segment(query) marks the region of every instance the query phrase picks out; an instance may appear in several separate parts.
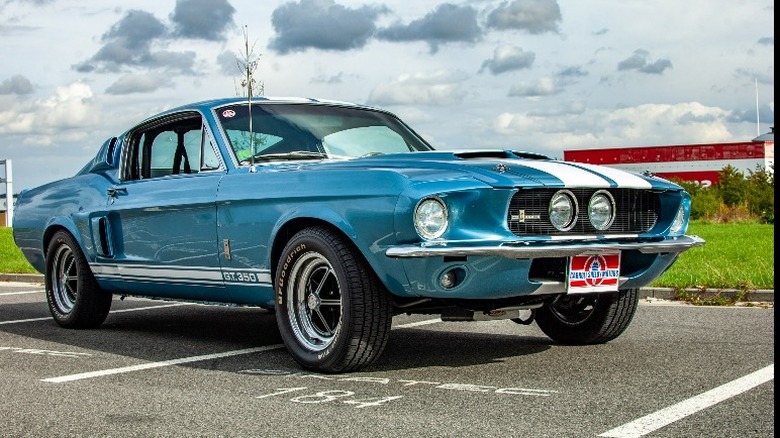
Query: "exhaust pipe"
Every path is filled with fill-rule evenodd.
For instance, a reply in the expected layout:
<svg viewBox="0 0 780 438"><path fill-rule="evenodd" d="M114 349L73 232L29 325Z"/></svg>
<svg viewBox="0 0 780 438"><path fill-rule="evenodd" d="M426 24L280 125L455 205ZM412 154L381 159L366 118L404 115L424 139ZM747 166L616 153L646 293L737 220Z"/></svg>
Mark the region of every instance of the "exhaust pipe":
<svg viewBox="0 0 780 438"><path fill-rule="evenodd" d="M441 321L452 322L490 321L510 319L517 323L527 325L533 321L533 310L542 306L542 303L535 303L530 305L518 307L495 309L487 311L478 311L462 308L447 309L441 313Z"/></svg>

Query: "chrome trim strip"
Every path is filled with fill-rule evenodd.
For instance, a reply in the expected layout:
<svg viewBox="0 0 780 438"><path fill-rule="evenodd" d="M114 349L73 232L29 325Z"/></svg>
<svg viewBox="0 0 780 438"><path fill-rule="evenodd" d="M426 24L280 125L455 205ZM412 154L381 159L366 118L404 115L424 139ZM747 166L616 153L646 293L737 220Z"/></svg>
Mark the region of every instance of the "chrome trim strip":
<svg viewBox="0 0 780 438"><path fill-rule="evenodd" d="M417 258L447 256L497 256L516 259L530 259L548 257L566 257L596 251L615 251L636 250L648 254L671 253L680 253L690 248L703 245L705 241L697 236L681 236L656 242L619 242L576 244L537 244L533 245L511 244L506 243L495 246L477 246L471 247L463 246L451 247L445 242L440 242L440 246L403 245L388 248L385 253L389 258Z"/></svg>

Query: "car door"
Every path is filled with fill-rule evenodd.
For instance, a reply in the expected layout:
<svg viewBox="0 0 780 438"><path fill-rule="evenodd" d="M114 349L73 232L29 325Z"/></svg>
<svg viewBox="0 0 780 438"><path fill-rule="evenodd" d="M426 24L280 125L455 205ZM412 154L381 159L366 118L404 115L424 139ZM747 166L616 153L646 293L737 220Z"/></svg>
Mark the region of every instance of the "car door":
<svg viewBox="0 0 780 438"><path fill-rule="evenodd" d="M215 151L211 137L203 126L202 118L198 113L190 112L171 116L146 124L129 133L124 140L123 161L120 172L120 182L109 189L108 213L113 229L113 262L123 285L130 293L167 298L215 301L227 301L218 258L215 199L220 180L224 174L224 168Z"/></svg>

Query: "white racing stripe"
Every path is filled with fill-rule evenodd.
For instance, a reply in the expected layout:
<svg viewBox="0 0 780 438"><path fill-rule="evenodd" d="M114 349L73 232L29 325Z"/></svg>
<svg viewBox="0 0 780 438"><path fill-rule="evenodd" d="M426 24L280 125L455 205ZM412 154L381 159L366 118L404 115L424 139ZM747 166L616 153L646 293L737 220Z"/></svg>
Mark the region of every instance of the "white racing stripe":
<svg viewBox="0 0 780 438"><path fill-rule="evenodd" d="M571 165L558 162L538 162L527 160L523 160L522 165L528 167L547 173L556 178L561 180L567 188L589 187L592 188L609 188L610 184L607 180L591 172Z"/></svg>
<svg viewBox="0 0 780 438"><path fill-rule="evenodd" d="M611 430L598 435L599 437L622 438L639 438L672 423L725 400L745 392L757 386L774 379L774 364L773 364L755 372L715 388L711 390L668 407Z"/></svg>
<svg viewBox="0 0 780 438"><path fill-rule="evenodd" d="M284 348L282 344L265 346L225 352L188 357L157 362L153 362L118 368L108 369L50 378L42 379L43 382L54 383L63 383L92 378L132 372L176 365L194 362L210 360L214 359L274 350Z"/></svg>
<svg viewBox="0 0 780 438"><path fill-rule="evenodd" d="M621 188L649 189L653 186L649 182L642 178L633 174L614 168L605 166L599 166L582 163L576 163L576 166L591 170L600 174L616 182L618 187Z"/></svg>

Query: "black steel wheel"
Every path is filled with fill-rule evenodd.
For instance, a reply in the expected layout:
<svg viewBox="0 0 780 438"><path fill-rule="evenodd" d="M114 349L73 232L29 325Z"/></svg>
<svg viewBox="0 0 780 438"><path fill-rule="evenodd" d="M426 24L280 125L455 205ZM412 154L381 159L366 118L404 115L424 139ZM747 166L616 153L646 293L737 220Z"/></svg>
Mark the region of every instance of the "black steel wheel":
<svg viewBox="0 0 780 438"><path fill-rule="evenodd" d="M640 295L638 289L627 289L614 293L585 294L573 295L561 295L553 301L536 310L535 319L541 330L552 339L560 343L580 345L605 343L618 337L629 325L635 313Z"/></svg>
<svg viewBox="0 0 780 438"><path fill-rule="evenodd" d="M284 342L293 358L304 368L325 373L334 373L357 370L373 362L384 349L389 335L392 318L392 307L388 293L359 253L337 233L325 227L312 227L300 231L287 244L280 259L275 275L276 303L276 318Z"/></svg>
<svg viewBox="0 0 780 438"><path fill-rule="evenodd" d="M68 328L94 328L103 323L109 312L113 295L100 289L93 275L85 258L75 240L70 234L64 231L57 231L50 242L46 254L46 261L45 284L48 306L53 317L60 326Z"/></svg>

